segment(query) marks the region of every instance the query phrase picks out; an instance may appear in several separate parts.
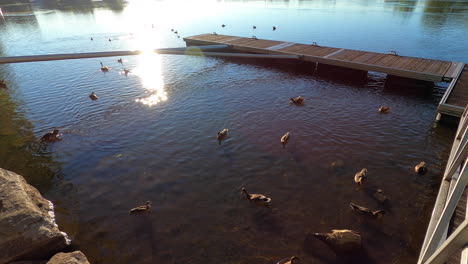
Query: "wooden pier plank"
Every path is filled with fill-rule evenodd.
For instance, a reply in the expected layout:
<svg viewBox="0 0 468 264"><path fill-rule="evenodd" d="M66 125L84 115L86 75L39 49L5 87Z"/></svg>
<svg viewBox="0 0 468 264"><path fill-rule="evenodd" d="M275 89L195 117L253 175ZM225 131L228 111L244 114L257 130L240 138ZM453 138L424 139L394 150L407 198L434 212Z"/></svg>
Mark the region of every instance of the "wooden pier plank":
<svg viewBox="0 0 468 264"><path fill-rule="evenodd" d="M452 62L449 68L445 74L445 77L451 78L455 78L457 77L460 70L464 67L464 63L460 62Z"/></svg>
<svg viewBox="0 0 468 264"><path fill-rule="evenodd" d="M445 103L448 104L457 106L464 107L467 105L468 101L468 65L465 65L464 68L455 85L447 99Z"/></svg>
<svg viewBox="0 0 468 264"><path fill-rule="evenodd" d="M288 42L238 37L234 36L207 34L203 34L183 39L187 41L201 45L222 44L226 44L233 45L234 49L265 54L285 54L304 55L307 60L332 65L368 71L377 71L389 74L403 77L436 82L445 79L452 79L457 68L458 64L450 62L419 58L362 51L304 44L289 44L282 48L274 49L267 49Z"/></svg>

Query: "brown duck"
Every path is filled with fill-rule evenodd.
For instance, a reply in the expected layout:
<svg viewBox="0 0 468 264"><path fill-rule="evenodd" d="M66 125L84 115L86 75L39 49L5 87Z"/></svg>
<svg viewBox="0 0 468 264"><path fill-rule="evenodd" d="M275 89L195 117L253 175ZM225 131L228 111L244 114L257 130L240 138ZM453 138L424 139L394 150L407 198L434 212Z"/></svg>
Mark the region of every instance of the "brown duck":
<svg viewBox="0 0 468 264"><path fill-rule="evenodd" d="M363 215L368 216L373 218L377 218L381 216L385 215L385 211L381 210L377 210L373 211L368 208L355 204L351 202L350 205L351 208L355 211Z"/></svg>
<svg viewBox="0 0 468 264"><path fill-rule="evenodd" d="M367 178L366 173L367 173L367 169L365 168L363 168L360 172L356 173L354 177L354 181L359 184L362 184L364 179Z"/></svg>
<svg viewBox="0 0 468 264"><path fill-rule="evenodd" d="M280 140L283 146L283 148L284 148L290 138L290 132L287 132L286 134L282 136Z"/></svg>
<svg viewBox="0 0 468 264"><path fill-rule="evenodd" d="M102 62L100 62L101 66L100 70L103 72L105 72L109 71L109 69L106 65L105 67Z"/></svg>
<svg viewBox="0 0 468 264"><path fill-rule="evenodd" d="M296 256L291 256L293 257L290 257L288 261L284 262L282 262L286 260L286 259L279 261L278 264L280 263L283 264L293 264L297 263L298 260L300 260L300 258Z"/></svg>
<svg viewBox="0 0 468 264"><path fill-rule="evenodd" d="M298 96L294 98L290 98L290 102L295 103L293 104L299 105L303 103L303 98L300 96Z"/></svg>
<svg viewBox="0 0 468 264"><path fill-rule="evenodd" d="M267 205L271 202L271 198L269 198L261 194L249 194L245 188L242 188L241 194L243 199L246 199L253 202L263 205Z"/></svg>
<svg viewBox="0 0 468 264"><path fill-rule="evenodd" d="M354 231L350 230L342 229L344 230L339 230L335 229L330 233L314 233L313 235L317 238L321 240L331 248L336 251L346 253L352 253L357 251L362 248L362 240L360 234Z"/></svg>
<svg viewBox="0 0 468 264"><path fill-rule="evenodd" d="M51 132L49 132L42 136L40 140L40 142L55 142L60 140L59 135L59 130L57 129L55 129Z"/></svg>
<svg viewBox="0 0 468 264"><path fill-rule="evenodd" d="M91 100L97 100L99 97L94 93L96 92L92 92L89 96Z"/></svg>
<svg viewBox="0 0 468 264"><path fill-rule="evenodd" d="M149 212L151 208L151 202L149 201L147 201L145 205L138 206L129 210L130 214L143 214Z"/></svg>
<svg viewBox="0 0 468 264"><path fill-rule="evenodd" d="M229 130L228 129L224 129L221 131L217 132L217 139L219 143L219 145L221 145L221 141L227 138L227 134Z"/></svg>
<svg viewBox="0 0 468 264"><path fill-rule="evenodd" d="M390 111L390 107L386 106L381 106L378 110L378 112L383 113L388 113Z"/></svg>
<svg viewBox="0 0 468 264"><path fill-rule="evenodd" d="M427 172L427 168L425 164L426 164L425 162L421 162L414 167L416 168L414 168L416 173L421 174L425 174Z"/></svg>

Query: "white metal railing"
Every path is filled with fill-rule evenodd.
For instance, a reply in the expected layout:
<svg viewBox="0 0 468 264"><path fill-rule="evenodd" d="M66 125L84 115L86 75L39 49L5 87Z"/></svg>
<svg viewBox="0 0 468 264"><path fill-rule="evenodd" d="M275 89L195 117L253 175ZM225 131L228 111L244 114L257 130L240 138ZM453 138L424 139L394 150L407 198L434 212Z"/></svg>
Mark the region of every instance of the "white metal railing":
<svg viewBox="0 0 468 264"><path fill-rule="evenodd" d="M462 114L451 151L443 177L440 189L426 234L418 262L418 264L442 264L458 249L463 248L461 261L462 264L466 264L468 259L468 217L468 211L465 216L465 220L447 237L448 228L449 224L468 182L468 171L466 159L468 156L468 105Z"/></svg>

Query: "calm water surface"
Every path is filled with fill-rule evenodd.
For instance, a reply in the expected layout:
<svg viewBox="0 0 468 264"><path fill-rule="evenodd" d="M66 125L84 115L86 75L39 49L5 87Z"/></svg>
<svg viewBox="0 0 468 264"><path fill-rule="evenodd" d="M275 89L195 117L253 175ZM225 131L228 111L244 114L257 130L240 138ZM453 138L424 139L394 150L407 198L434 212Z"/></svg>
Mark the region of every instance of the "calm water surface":
<svg viewBox="0 0 468 264"><path fill-rule="evenodd" d="M366 82L324 77L298 65L151 54L124 58L123 66L114 58L92 59L0 65L0 77L8 81L9 89L0 91L2 115L0 122L1 166L21 173L56 204L59 226L71 236L75 247L83 251L93 263L273 263L292 255L300 256L305 263L415 263L424 234L453 136L453 128L442 125L434 126L435 110L446 86L438 84L432 89L413 90L385 86L385 75L370 72ZM7 56L54 53L144 49L184 46L183 37L210 32L298 42L381 52L396 50L399 54L454 61L467 61L468 5L467 1L342 1L131 1L121 4L101 2L85 5L54 5L47 1L33 3L28 12L4 5L5 21L0 23L0 55ZM341 259L309 234L334 229L355 229L363 235L365 254L353 259ZM388 212L382 220L369 222L353 214L347 204L352 201L374 209L383 208ZM272 197L271 209L256 207L239 198L241 186ZM37 138L55 127L63 132L63 141L46 146L38 145ZM148 200L153 202L153 213L143 216L128 215L128 209ZM369 180L360 188L353 183L353 174L364 167L368 169ZM430 172L425 176L414 176L411 168L422 160L429 164ZM371 196L377 187L383 189L390 201L383 206ZM229 128L229 136L220 147L215 139L216 131ZM305 97L304 107L288 105L288 98L298 95ZM278 140L287 131L291 132L290 142L284 150ZM391 114L379 115L376 110L381 105L391 105ZM333 171L329 165L336 160L344 160L344 167ZM99 71L100 60L112 69L106 73ZM96 102L87 97L92 90L100 97ZM132 69L130 75L121 74L124 68ZM170 29L177 29L181 38L177 37Z"/></svg>

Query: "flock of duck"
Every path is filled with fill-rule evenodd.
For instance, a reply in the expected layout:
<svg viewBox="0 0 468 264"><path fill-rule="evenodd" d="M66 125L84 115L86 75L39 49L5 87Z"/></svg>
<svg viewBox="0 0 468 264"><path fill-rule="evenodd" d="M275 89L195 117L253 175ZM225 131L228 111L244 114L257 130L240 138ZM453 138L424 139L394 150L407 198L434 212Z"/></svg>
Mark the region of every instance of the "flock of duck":
<svg viewBox="0 0 468 264"><path fill-rule="evenodd" d="M335 229L328 233L314 233L313 235L324 243L338 253L353 253L362 248L362 242L360 234L356 231L344 229ZM260 206L264 206L268 207L272 199L262 194L253 193L249 193L246 188L241 188L241 198ZM372 210L363 206L351 202L349 205L352 210L361 215L375 219L385 216L385 210ZM130 214L138 215L145 214L151 211L151 201L148 201L144 204L128 210ZM41 138L41 142L53 142L61 140L58 128L52 131L47 133ZM368 169L364 168L354 175L354 180L356 184L362 185L367 177ZM425 162L421 162L414 167L415 174L424 174L428 171ZM228 137L228 129L226 128L216 133L216 138L219 144ZM291 132L287 132L279 139L284 149L285 148L291 136ZM373 196L381 202L385 202L387 198L379 188ZM304 99L300 96L290 98L290 104L303 105ZM300 259L296 256L291 256L280 264L293 264ZM382 114L389 113L390 109L388 106L382 106L377 111ZM99 99L93 91L89 96L92 101ZM342 161L332 163L332 167L339 167L343 165ZM106 71L109 69L101 63L101 71ZM121 58L117 62L122 63Z"/></svg>
<svg viewBox="0 0 468 264"><path fill-rule="evenodd" d="M277 30L277 27L276 26L272 26L272 30L275 31ZM256 24L255 26L254 24L252 27L253 30L256 30L257 28ZM222 24L221 27L224 28L227 26L224 24ZM252 37L253 39L257 39L257 38L254 34ZM217 35L217 33L215 32L212 33L215 35Z"/></svg>
<svg viewBox="0 0 468 264"><path fill-rule="evenodd" d="M338 253L347 253L359 250L362 246L361 235L357 232L352 230L342 229L344 230L335 229L328 233L316 233L312 235L321 240L331 248ZM241 195L242 198L260 206L264 206L268 207L272 199L262 194L249 193L246 188L241 188ZM349 205L352 210L361 215L372 218L379 218L385 215L385 210L373 210L351 202ZM43 135L40 140L42 142L51 143L61 140L58 128ZM151 211L151 201L148 201L144 204L128 210L130 214L138 215L145 214ZM354 180L356 184L362 185L367 177L367 169L365 167L354 175ZM219 145L227 138L229 129L226 128L216 133L216 138ZM428 171L425 162L421 162L414 167L415 174L424 174ZM287 132L279 139L284 149L285 148L291 136L291 132ZM384 203L388 199L379 188L374 194L375 198ZM304 99L300 96L290 98L290 103L296 105L303 105ZM291 256L280 264L294 264L300 259L296 256ZM382 106L378 109L378 113L385 114L390 112L390 107L386 106ZM95 92L88 95L91 100L95 100L99 99ZM109 71L109 67L105 66L101 61L101 71L105 72ZM0 87L6 87L6 83L0 79ZM332 166L340 166L339 162L333 162ZM125 76L131 71L127 69L124 69ZM122 58L118 58L117 62L123 64ZM178 37L177 30L171 29ZM222 25L223 29L226 25ZM255 25L252 29L256 29ZM276 30L275 26L272 30Z"/></svg>

